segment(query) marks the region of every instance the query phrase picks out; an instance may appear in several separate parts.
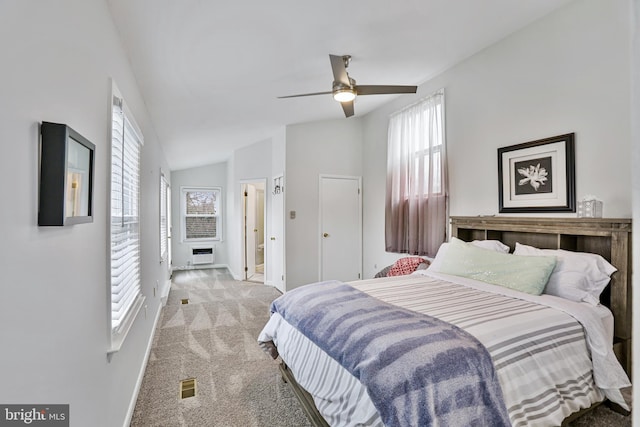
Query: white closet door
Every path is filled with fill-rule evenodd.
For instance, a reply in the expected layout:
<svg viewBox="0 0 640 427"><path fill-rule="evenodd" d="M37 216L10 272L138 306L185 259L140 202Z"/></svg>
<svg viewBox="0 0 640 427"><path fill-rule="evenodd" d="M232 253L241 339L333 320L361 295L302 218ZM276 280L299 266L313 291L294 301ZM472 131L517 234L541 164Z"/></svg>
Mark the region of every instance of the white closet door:
<svg viewBox="0 0 640 427"><path fill-rule="evenodd" d="M329 280L334 279L344 281L357 280L361 278L362 270L362 219L361 210L360 177L353 177L320 176L320 280Z"/></svg>

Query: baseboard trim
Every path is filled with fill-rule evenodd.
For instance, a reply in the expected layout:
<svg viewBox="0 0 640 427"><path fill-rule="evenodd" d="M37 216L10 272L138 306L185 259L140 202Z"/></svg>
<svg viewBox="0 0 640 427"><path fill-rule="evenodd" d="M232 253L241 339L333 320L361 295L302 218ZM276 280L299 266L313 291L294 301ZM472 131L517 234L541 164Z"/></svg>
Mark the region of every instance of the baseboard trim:
<svg viewBox="0 0 640 427"><path fill-rule="evenodd" d="M199 269L213 269L228 268L227 264L197 264L193 265L185 266L174 267L173 266L172 271L196 270Z"/></svg>
<svg viewBox="0 0 640 427"><path fill-rule="evenodd" d="M161 303L163 307L166 305L170 291L171 285L171 279L170 279L166 281L164 285L160 291L160 295Z"/></svg>
<svg viewBox="0 0 640 427"><path fill-rule="evenodd" d="M125 419L123 427L129 427L133 416L138 397L141 387L151 351L156 329L157 327L162 309L162 306L159 306L154 320L152 332L148 341L145 355L136 383L131 401Z"/></svg>
<svg viewBox="0 0 640 427"><path fill-rule="evenodd" d="M229 265L225 264L222 267L227 269L234 279L235 280L240 281L244 280L244 277L241 275L236 274L230 267Z"/></svg>
<svg viewBox="0 0 640 427"><path fill-rule="evenodd" d="M234 279L235 280L242 281L243 277L234 273L231 269L228 264L202 264L204 265L199 265L184 267L186 266L178 267L174 267L172 271L176 272L179 271L191 270L204 269L227 269Z"/></svg>

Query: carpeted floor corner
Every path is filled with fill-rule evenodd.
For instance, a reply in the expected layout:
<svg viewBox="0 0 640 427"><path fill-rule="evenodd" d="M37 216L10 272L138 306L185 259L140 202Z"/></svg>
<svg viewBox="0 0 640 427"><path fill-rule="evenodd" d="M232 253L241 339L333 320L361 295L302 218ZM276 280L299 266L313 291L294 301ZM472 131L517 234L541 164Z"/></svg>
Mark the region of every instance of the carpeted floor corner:
<svg viewBox="0 0 640 427"><path fill-rule="evenodd" d="M306 427L310 425L291 389L281 379L277 363L261 350L256 341L258 334L268 320L270 302L281 294L274 288L255 283L234 281L225 269L178 271L174 275L167 304L162 310L154 337L150 356L131 423L132 427L259 427L263 426L284 427ZM631 417L622 416L602 405L590 413L571 423L570 427L631 427ZM197 381L196 397L180 399L179 381L195 377ZM188 299L188 304L182 304L182 299Z"/></svg>

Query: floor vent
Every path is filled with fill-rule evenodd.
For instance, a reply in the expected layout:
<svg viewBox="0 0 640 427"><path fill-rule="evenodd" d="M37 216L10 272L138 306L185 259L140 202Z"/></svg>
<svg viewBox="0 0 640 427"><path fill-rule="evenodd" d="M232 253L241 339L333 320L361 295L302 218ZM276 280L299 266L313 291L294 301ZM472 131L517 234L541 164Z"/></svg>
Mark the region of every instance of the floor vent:
<svg viewBox="0 0 640 427"><path fill-rule="evenodd" d="M187 304L189 303L189 299L187 298L183 298L185 299L181 299L181 304Z"/></svg>
<svg viewBox="0 0 640 427"><path fill-rule="evenodd" d="M196 395L196 378L191 378L180 381L180 395L181 399L192 397Z"/></svg>

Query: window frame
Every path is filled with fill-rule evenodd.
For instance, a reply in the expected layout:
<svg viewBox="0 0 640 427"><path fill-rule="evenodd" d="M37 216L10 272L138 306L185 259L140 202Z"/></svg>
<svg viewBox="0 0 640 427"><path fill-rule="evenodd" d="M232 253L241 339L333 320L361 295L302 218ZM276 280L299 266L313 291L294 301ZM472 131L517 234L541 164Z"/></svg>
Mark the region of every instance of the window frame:
<svg viewBox="0 0 640 427"><path fill-rule="evenodd" d="M420 162L422 160L426 166L423 170L422 176L415 176L412 178L415 180L422 180L423 184L428 178L437 177L438 181L434 182L429 178L428 186L424 186L422 197L428 197L429 194L436 195L440 195L444 194L444 188L442 180L442 170L444 166L441 158L444 147L444 135L435 138L432 134L433 139L440 143L425 148L416 150L413 155L414 162ZM435 105L436 110L433 114L439 118L439 120L444 121L444 102ZM437 163L440 169L440 173L436 174L430 174L430 168ZM415 134L419 134L425 130L417 129ZM419 175L419 167L416 167L414 172ZM436 154L440 156L437 161L433 158Z"/></svg>
<svg viewBox="0 0 640 427"><path fill-rule="evenodd" d="M144 304L146 298L142 291L142 267L140 246L142 226L141 217L141 202L142 184L141 165L144 137L125 101L114 82L112 80L111 107L111 112L109 132L109 151L110 155L108 211L109 217L109 256L108 260L109 280L109 321L110 343L107 357L120 350L131 327ZM125 209L133 209L135 213L135 223L137 230L137 239L133 239L133 253L132 257L135 271L131 282L124 285L130 293L124 310L117 310L121 317L116 321L114 314L115 295L120 296L121 282L115 283L113 274L115 269L113 253L114 246L114 218L120 218L124 226ZM125 156L122 155L120 170L114 169L115 153L113 149L117 143L121 143L123 148L122 154L126 150L127 138L125 137L126 129L132 131L138 144L135 157L135 166L137 174L135 191L135 198L129 198L130 204L125 206L124 184L121 188L122 215L114 217L114 174L118 173L122 175L124 168ZM114 131L116 125L121 126L123 130L122 139L114 142L114 138L119 138ZM115 114L120 114L122 123L116 123Z"/></svg>
<svg viewBox="0 0 640 427"><path fill-rule="evenodd" d="M181 187L180 202L181 232L181 241L185 243L194 243L203 242L222 241L222 226L223 222L222 209L222 187L216 186L202 186L200 187L187 186ZM217 206L217 212L212 215L187 215L186 210L186 194L189 192L213 192L215 195L215 200L214 202ZM187 238L186 225L188 216L191 217L216 217L216 233L215 237L195 238Z"/></svg>
<svg viewBox="0 0 640 427"><path fill-rule="evenodd" d="M431 161L436 154L441 155L442 152L443 144L441 143L436 146L415 151L413 157L415 162L419 162L422 157L429 168L438 162L439 167L442 168L442 164L441 160L435 161ZM422 197L428 197L428 194L439 195L443 194L442 174L435 175L439 178L438 182L433 182L429 181L432 190L431 192L427 186L424 191ZM426 169L422 177L414 177L414 179L418 179L422 178L423 181L430 177L429 169ZM416 174L418 169L416 168Z"/></svg>
<svg viewBox="0 0 640 427"><path fill-rule="evenodd" d="M169 262L170 223L169 222L170 216L169 183L164 172L161 169L160 174L160 189L159 187L160 194L159 201L160 205L159 214L160 263Z"/></svg>

